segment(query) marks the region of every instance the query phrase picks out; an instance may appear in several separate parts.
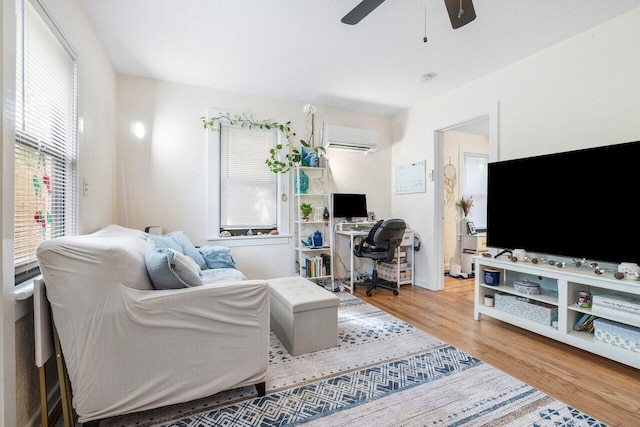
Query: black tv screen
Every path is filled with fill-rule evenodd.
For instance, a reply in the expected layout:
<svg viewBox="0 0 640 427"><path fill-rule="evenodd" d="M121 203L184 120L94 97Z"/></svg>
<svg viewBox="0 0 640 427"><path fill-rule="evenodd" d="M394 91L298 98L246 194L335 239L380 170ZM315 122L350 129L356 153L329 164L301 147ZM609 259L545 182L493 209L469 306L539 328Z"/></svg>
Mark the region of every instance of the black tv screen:
<svg viewBox="0 0 640 427"><path fill-rule="evenodd" d="M488 163L487 246L501 249L523 249L528 252L615 263L626 262L640 263L640 246L634 240L637 214L634 207L638 193L640 150L640 141L520 159Z"/></svg>
<svg viewBox="0 0 640 427"><path fill-rule="evenodd" d="M333 216L337 218L350 218L367 217L366 194L356 194L334 193L333 196Z"/></svg>

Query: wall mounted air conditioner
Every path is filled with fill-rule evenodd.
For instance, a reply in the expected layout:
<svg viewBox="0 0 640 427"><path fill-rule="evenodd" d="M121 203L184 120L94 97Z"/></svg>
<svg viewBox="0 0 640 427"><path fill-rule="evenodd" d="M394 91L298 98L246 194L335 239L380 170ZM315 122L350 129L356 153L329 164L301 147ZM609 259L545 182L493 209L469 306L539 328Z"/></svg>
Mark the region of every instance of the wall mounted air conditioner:
<svg viewBox="0 0 640 427"><path fill-rule="evenodd" d="M375 152L378 146L378 134L376 131L323 124L322 144L326 148L365 152Z"/></svg>

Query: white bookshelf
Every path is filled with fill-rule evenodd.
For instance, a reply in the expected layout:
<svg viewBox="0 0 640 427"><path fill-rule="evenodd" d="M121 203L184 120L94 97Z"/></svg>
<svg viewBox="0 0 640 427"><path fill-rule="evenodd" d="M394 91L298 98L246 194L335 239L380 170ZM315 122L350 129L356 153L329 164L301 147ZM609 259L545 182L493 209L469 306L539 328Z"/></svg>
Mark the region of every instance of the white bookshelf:
<svg viewBox="0 0 640 427"><path fill-rule="evenodd" d="M309 167L297 165L294 169L294 256L295 274L316 282L330 285L334 290L333 259L333 234L332 221L331 190L332 181L329 167ZM313 236L317 230L322 234L323 245L318 247L313 244L308 246L302 242ZM295 182L300 182L300 176L303 171L308 176L309 185L306 193L301 193ZM311 203L313 210L308 220L303 220L300 208L300 203ZM315 218L315 208L326 208L330 216L327 220ZM314 263L314 267L309 266L309 261ZM325 265L328 259L329 266Z"/></svg>

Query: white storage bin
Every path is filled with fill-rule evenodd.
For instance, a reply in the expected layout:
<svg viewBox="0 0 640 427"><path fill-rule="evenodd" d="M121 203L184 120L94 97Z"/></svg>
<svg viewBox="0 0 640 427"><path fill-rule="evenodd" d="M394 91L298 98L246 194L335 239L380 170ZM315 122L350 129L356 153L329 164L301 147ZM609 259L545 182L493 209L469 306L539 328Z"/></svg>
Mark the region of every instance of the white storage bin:
<svg viewBox="0 0 640 427"><path fill-rule="evenodd" d="M558 307L549 307L540 303L525 298L497 293L495 295L495 308L526 319L549 326L551 326L553 321L558 321Z"/></svg>
<svg viewBox="0 0 640 427"><path fill-rule="evenodd" d="M594 319L595 330L594 328L595 339L604 342L611 344L640 353L640 328L635 327L606 319Z"/></svg>

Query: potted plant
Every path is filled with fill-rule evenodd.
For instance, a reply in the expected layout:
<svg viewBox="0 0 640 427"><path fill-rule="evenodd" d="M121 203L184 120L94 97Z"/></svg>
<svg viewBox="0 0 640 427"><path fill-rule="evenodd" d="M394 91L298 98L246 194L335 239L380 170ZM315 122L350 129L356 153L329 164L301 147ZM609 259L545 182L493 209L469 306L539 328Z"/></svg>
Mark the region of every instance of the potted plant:
<svg viewBox="0 0 640 427"><path fill-rule="evenodd" d="M245 113L232 115L231 113L223 113L214 117L201 117L205 129L210 129L216 132L220 130L220 122L225 121L232 125L236 124L242 127L264 129L277 129L285 136L287 143L278 145L270 150L269 156L265 162L271 171L275 173L286 173L295 165L301 162L301 155L300 151L293 143L293 138L297 135L291 131L290 121L283 124L274 121L266 120L257 120ZM307 144L301 140L301 144Z"/></svg>
<svg viewBox="0 0 640 427"><path fill-rule="evenodd" d="M321 167L325 167L325 160L323 155L325 151L325 148L321 146L315 147L315 113L317 112L317 108L311 104L306 104L303 108L303 110L306 114L306 123L308 127L310 125L308 141L300 140L301 146L301 158L303 166Z"/></svg>
<svg viewBox="0 0 640 427"><path fill-rule="evenodd" d="M312 212L312 205L309 203L301 203L300 206L300 210L302 218L304 221L308 221L309 217Z"/></svg>

